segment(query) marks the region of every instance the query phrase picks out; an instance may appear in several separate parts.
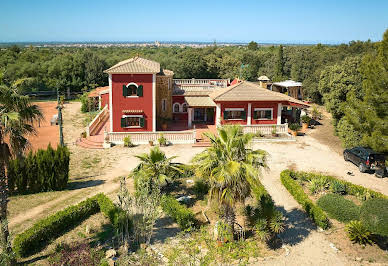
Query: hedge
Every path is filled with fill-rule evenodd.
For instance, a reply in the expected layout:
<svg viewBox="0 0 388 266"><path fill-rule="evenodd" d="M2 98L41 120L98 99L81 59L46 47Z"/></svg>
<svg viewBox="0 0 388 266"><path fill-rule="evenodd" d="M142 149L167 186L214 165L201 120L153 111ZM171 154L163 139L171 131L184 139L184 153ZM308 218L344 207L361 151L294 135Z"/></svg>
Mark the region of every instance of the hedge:
<svg viewBox="0 0 388 266"><path fill-rule="evenodd" d="M302 205L303 208L312 220L321 228L326 229L330 227L329 220L324 211L319 207L312 202L297 181L292 178L292 172L289 170L283 170L280 175L282 183L298 203Z"/></svg>
<svg viewBox="0 0 388 266"><path fill-rule="evenodd" d="M326 194L319 198L316 204L329 214L330 217L335 219L341 222L347 223L353 220L359 220L360 214L360 207L350 200L346 199L342 196L337 194Z"/></svg>
<svg viewBox="0 0 388 266"><path fill-rule="evenodd" d="M388 199L380 199L376 198L374 199L370 199L364 202L361 208L360 220L366 227L370 231L375 234L387 237L388 235Z"/></svg>
<svg viewBox="0 0 388 266"><path fill-rule="evenodd" d="M194 213L189 209L185 206L179 203L175 198L171 196L163 195L162 197L161 204L163 211L169 216L174 219L182 230L185 230L190 228L194 226L196 222Z"/></svg>
<svg viewBox="0 0 388 266"><path fill-rule="evenodd" d="M67 148L59 145L56 150L53 149L50 144L49 144L46 150L40 149L35 153L30 152L25 158L11 160L7 168L8 186L11 194L20 194L33 193L56 190L62 190L67 186L69 171L70 153Z"/></svg>
<svg viewBox="0 0 388 266"><path fill-rule="evenodd" d="M79 204L68 207L35 223L32 227L21 233L16 236L13 243L13 249L16 254L21 257L26 257L36 253L43 249L46 246L53 240L80 224L83 221L92 215L100 211L109 218L112 223L116 222L120 212L119 210L108 197L101 193L100 193L79 203Z"/></svg>
<svg viewBox="0 0 388 266"><path fill-rule="evenodd" d="M299 172L295 172L288 170L286 170L293 179L299 179L305 181L310 181L315 178L322 177L327 178L327 179L330 183L335 182L337 182L345 186L345 193L347 194L356 196L361 195L369 194L371 198L384 198L388 199L388 196L385 195L379 192L366 188L362 186L356 185L350 182L331 176L322 175L317 173Z"/></svg>

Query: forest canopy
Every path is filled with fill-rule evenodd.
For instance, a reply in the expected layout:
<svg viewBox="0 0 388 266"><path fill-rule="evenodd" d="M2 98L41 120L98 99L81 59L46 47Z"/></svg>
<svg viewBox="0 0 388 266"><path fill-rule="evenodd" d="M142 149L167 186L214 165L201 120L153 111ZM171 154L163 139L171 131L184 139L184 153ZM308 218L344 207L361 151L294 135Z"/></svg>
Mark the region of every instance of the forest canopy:
<svg viewBox="0 0 388 266"><path fill-rule="evenodd" d="M69 90L74 92L80 91L84 88L91 89L98 86L107 85L108 80L107 75L102 71L118 62L137 55L160 62L162 67L173 70L176 78L228 78L233 79L237 77L251 81L256 81L258 76L265 75L275 81L290 79L303 82L307 97L313 101L320 103L323 96L318 89L318 85L321 73L326 67L340 63L348 57L357 57L376 50L376 43L357 41L353 41L348 44L342 44L337 46L320 44L307 46L260 46L253 42L246 46L233 46L229 47L217 46L202 48L157 47L137 48L112 47L106 48L57 48L19 47L15 46L0 49L0 82L9 85L20 79L24 79L19 86L23 92L40 91L54 91L58 88L62 92Z"/></svg>

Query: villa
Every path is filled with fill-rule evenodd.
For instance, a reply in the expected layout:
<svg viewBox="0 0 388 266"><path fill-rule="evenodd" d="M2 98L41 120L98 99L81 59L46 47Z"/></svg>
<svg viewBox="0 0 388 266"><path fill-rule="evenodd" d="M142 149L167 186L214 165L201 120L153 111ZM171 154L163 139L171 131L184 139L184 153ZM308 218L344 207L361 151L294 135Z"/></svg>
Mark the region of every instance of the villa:
<svg viewBox="0 0 388 266"><path fill-rule="evenodd" d="M115 144L122 143L123 137L129 135L136 143L146 143L150 140L156 140L161 131L172 143L195 143L196 139L194 130L203 126L214 127L226 124L240 124L250 132L255 132L275 127L277 131L287 133L287 123L299 120L301 109L309 107L306 103L285 94L267 89L267 80L261 80L259 84L239 80L231 82L227 79L173 79L174 73L169 70L161 68L159 63L139 57L135 57L118 63L105 71L109 76L109 86L99 88L89 97L97 97L101 111L88 127L87 133L91 136L101 134L102 130L106 133L105 140Z"/></svg>

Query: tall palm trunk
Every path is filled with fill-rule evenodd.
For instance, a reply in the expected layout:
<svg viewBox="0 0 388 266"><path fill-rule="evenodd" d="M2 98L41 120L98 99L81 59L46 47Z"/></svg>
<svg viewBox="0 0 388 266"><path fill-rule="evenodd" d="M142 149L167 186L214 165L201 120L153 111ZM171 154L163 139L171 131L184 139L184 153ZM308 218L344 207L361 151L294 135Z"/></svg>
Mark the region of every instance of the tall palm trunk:
<svg viewBox="0 0 388 266"><path fill-rule="evenodd" d="M226 204L224 211L224 220L225 222L228 226L230 230L230 232L234 237L234 226L236 217L235 212L233 206Z"/></svg>
<svg viewBox="0 0 388 266"><path fill-rule="evenodd" d="M8 255L12 254L12 249L10 245L9 236L9 232L7 218L8 193L7 179L5 169L5 158L0 158L0 231L0 238L1 236L0 243L0 249L2 252L6 251ZM4 145L2 136L0 127L0 147ZM9 262L11 265L15 263L14 259Z"/></svg>

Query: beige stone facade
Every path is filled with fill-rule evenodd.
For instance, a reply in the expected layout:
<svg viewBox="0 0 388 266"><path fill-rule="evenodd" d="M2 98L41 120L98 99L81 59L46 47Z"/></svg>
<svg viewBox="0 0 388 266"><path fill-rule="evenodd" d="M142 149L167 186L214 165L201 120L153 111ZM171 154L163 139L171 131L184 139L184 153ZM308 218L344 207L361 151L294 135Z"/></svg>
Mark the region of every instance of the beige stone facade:
<svg viewBox="0 0 388 266"><path fill-rule="evenodd" d="M157 118L165 118L172 119L172 103L173 81L173 75L159 75L159 73L156 77L156 112L157 120L160 120Z"/></svg>

